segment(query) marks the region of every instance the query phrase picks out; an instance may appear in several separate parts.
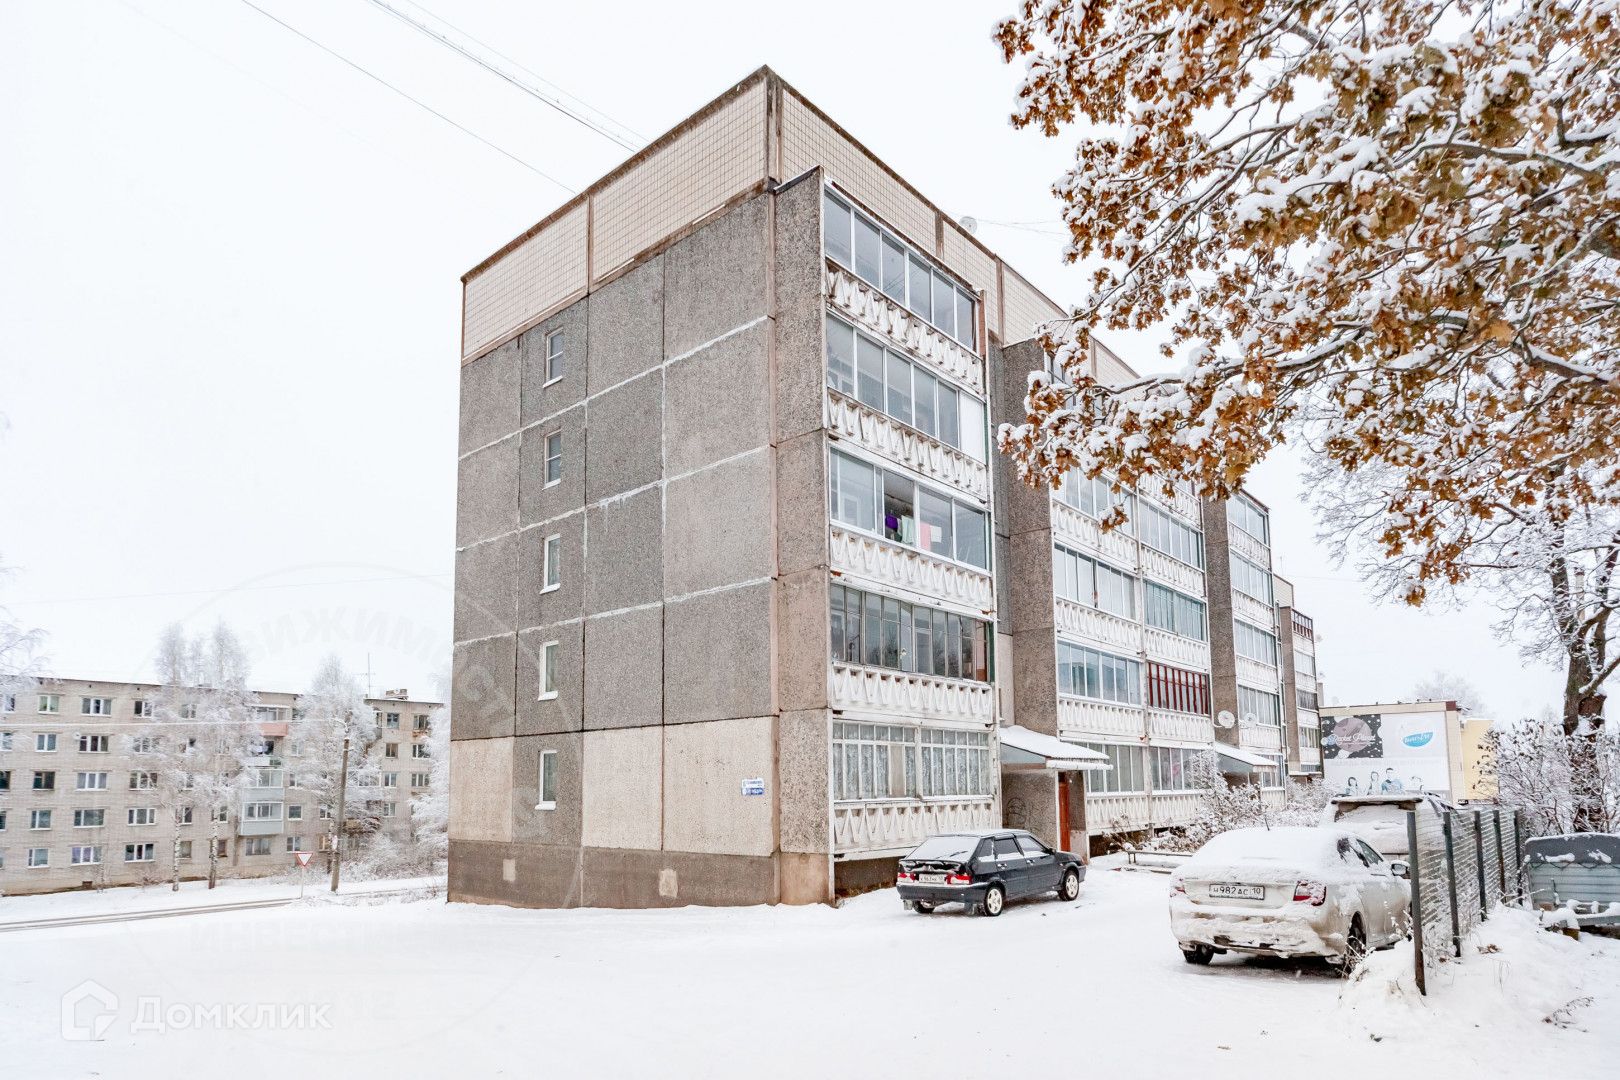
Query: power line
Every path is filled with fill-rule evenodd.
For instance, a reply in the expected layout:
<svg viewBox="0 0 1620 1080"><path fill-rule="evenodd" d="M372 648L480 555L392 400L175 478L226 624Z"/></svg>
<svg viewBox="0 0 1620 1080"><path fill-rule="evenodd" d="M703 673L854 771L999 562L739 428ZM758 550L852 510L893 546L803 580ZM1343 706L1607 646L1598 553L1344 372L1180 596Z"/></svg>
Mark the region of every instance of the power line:
<svg viewBox="0 0 1620 1080"><path fill-rule="evenodd" d="M595 120L479 55L459 42L382 0L367 0L374 6L495 75L562 114L633 152L640 149L646 140L615 119L613 123L635 137L634 141L606 128ZM541 82L546 82L533 71L419 5L414 5L461 36Z"/></svg>
<svg viewBox="0 0 1620 1080"><path fill-rule="evenodd" d="M241 0L245 5L312 45L471 137L571 194L577 194L577 190L453 119L340 53L285 22L250 0Z"/></svg>

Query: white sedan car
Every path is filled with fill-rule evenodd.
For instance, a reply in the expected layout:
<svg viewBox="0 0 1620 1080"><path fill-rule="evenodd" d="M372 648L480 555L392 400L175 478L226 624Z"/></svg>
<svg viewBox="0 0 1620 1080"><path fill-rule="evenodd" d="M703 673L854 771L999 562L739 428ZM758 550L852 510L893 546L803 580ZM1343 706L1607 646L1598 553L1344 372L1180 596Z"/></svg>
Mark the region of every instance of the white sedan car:
<svg viewBox="0 0 1620 1080"><path fill-rule="evenodd" d="M1239 828L1213 837L1174 876L1169 907L1173 932L1188 964L1208 964L1216 953L1232 952L1283 957L1323 957L1349 970L1369 948L1389 947L1406 934L1410 896L1405 864L1387 862L1367 843L1348 831L1328 827Z"/></svg>

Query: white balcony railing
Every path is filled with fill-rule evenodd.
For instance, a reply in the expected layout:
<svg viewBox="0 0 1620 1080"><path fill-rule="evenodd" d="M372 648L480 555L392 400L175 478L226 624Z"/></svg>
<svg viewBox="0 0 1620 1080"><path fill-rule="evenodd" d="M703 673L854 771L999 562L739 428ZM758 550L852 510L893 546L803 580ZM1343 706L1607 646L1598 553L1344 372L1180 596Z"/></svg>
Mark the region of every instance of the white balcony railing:
<svg viewBox="0 0 1620 1080"><path fill-rule="evenodd" d="M1280 689L1280 677L1276 667L1242 656L1237 656L1235 666L1236 675L1239 681L1266 692L1276 694Z"/></svg>
<svg viewBox="0 0 1620 1080"><path fill-rule="evenodd" d="M1269 547L1239 528L1229 525L1228 533L1230 549L1264 568L1270 569L1271 561Z"/></svg>
<svg viewBox="0 0 1620 1080"><path fill-rule="evenodd" d="M978 357L869 285L841 268L828 266L824 282L831 305L869 331L887 337L981 396L984 392L983 363Z"/></svg>
<svg viewBox="0 0 1620 1080"><path fill-rule="evenodd" d="M835 523L830 532L830 561L833 569L874 584L909 591L926 603L945 602L980 614L993 608L992 578L987 573L873 536L847 529Z"/></svg>
<svg viewBox="0 0 1620 1080"><path fill-rule="evenodd" d="M993 799L987 796L974 798L907 799L835 804L833 811L833 840L835 853L881 855L907 853L931 835L994 828L998 823Z"/></svg>
<svg viewBox="0 0 1620 1080"><path fill-rule="evenodd" d="M1239 591L1234 590L1232 594L1232 610L1234 616L1270 632L1274 632L1276 619L1274 610L1264 603Z"/></svg>
<svg viewBox="0 0 1620 1080"><path fill-rule="evenodd" d="M986 466L960 451L937 441L836 390L828 389L826 401L826 422L828 429L897 463L908 466L929 477L967 493L983 504L988 504L988 474Z"/></svg>
<svg viewBox="0 0 1620 1080"><path fill-rule="evenodd" d="M1198 816L1201 798L1198 792L1173 792L1164 794L1153 794L1151 804L1152 822L1157 827L1187 824Z"/></svg>
<svg viewBox="0 0 1620 1080"><path fill-rule="evenodd" d="M1056 597L1055 602L1055 623L1059 632L1118 650L1124 650L1133 658L1140 649L1141 628L1139 624L1089 606L1081 605L1063 597Z"/></svg>
<svg viewBox="0 0 1620 1080"><path fill-rule="evenodd" d="M1269 809L1280 809L1286 805L1287 799L1286 790L1281 788L1271 789L1262 789L1262 804Z"/></svg>
<svg viewBox="0 0 1620 1080"><path fill-rule="evenodd" d="M1317 765L1321 763L1321 753L1319 748L1302 746L1299 749L1299 762L1303 765Z"/></svg>
<svg viewBox="0 0 1620 1080"><path fill-rule="evenodd" d="M1281 728L1264 724L1239 722L1239 743L1241 747L1266 752L1276 752L1281 750L1283 745Z"/></svg>
<svg viewBox="0 0 1620 1080"><path fill-rule="evenodd" d="M993 689L992 684L873 668L833 660L829 672L829 698L832 708L849 711L962 722L988 726L993 718Z"/></svg>
<svg viewBox="0 0 1620 1080"><path fill-rule="evenodd" d="M1197 568L1142 544L1141 551L1141 565L1145 576L1169 585L1198 598L1204 597L1206 585L1204 573Z"/></svg>
<svg viewBox="0 0 1620 1080"><path fill-rule="evenodd" d="M1171 633L1154 627L1143 627L1146 655L1151 659L1166 661L1184 667L1206 672L1210 669L1210 648L1207 642L1202 642Z"/></svg>
<svg viewBox="0 0 1620 1080"><path fill-rule="evenodd" d="M1208 716L1155 709L1149 709L1148 714L1148 733L1150 738L1168 741L1213 744L1214 732L1212 720Z"/></svg>
<svg viewBox="0 0 1620 1080"><path fill-rule="evenodd" d="M1087 831L1093 835L1114 832L1132 831L1147 828L1152 821L1151 798L1145 793L1129 794L1088 792L1085 797Z"/></svg>
<svg viewBox="0 0 1620 1080"><path fill-rule="evenodd" d="M1050 500L1052 524L1058 540L1072 546L1099 554L1105 559L1127 569L1136 569L1139 557L1139 546L1134 537L1120 529L1104 532L1097 522L1054 497Z"/></svg>
<svg viewBox="0 0 1620 1080"><path fill-rule="evenodd" d="M1059 694L1058 700L1058 721L1060 734L1072 738L1084 738L1096 736L1139 738L1145 734L1145 713L1140 707L1075 698Z"/></svg>

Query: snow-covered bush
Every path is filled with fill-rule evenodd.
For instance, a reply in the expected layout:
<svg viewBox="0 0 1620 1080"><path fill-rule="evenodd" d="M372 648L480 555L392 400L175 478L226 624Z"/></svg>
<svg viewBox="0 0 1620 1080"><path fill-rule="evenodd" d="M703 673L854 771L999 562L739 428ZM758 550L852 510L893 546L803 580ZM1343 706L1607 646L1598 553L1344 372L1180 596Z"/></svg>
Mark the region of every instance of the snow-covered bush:
<svg viewBox="0 0 1620 1080"><path fill-rule="evenodd" d="M1207 750L1195 758L1192 764L1192 777L1200 795L1197 813L1192 823L1166 833L1157 840L1157 846L1169 850L1195 851L1215 835L1233 829L1257 826L1311 826L1317 824L1319 812L1331 796L1319 779L1290 784L1285 788L1286 800L1283 806L1275 808L1264 805L1261 787L1249 784L1230 784L1220 770L1216 753Z"/></svg>
<svg viewBox="0 0 1620 1080"><path fill-rule="evenodd" d="M1620 738L1608 731L1581 731L1568 735L1559 720L1548 717L1493 728L1484 735L1485 756L1481 768L1484 777L1495 784L1497 801L1505 806L1521 808L1531 835L1556 835L1576 831L1620 832ZM1578 827L1577 817L1585 819Z"/></svg>

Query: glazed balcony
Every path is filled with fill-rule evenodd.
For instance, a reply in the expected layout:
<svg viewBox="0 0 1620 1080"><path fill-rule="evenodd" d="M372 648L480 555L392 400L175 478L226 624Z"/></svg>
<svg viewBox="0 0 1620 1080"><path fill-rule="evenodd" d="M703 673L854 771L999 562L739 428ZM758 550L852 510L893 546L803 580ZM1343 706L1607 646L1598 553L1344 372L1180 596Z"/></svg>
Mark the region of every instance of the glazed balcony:
<svg viewBox="0 0 1620 1080"><path fill-rule="evenodd" d="M1232 551L1261 566L1267 568L1271 566L1270 550L1268 546L1235 526L1228 526L1229 545Z"/></svg>
<svg viewBox="0 0 1620 1080"><path fill-rule="evenodd" d="M1060 694L1058 698L1058 723L1060 735L1072 739L1084 739L1102 736L1140 739L1145 733L1145 713L1140 707L1085 699Z"/></svg>
<svg viewBox="0 0 1620 1080"><path fill-rule="evenodd" d="M1055 597L1055 624L1058 632L1084 641L1103 645L1115 651L1124 650L1129 656L1136 656L1140 649L1141 625L1099 609L1077 603L1064 597Z"/></svg>
<svg viewBox="0 0 1620 1080"><path fill-rule="evenodd" d="M941 601L977 613L989 611L995 607L990 573L833 523L830 532L830 566L848 577L886 589L911 593L922 602L936 604Z"/></svg>
<svg viewBox="0 0 1620 1080"><path fill-rule="evenodd" d="M861 328L893 341L981 397L984 393L984 367L980 358L862 280L837 265L828 263L824 280L829 304Z"/></svg>
<svg viewBox="0 0 1620 1080"><path fill-rule="evenodd" d="M1235 670L1239 681L1274 694L1279 692L1281 684L1278 669L1274 666L1242 656L1235 656Z"/></svg>
<svg viewBox="0 0 1620 1080"><path fill-rule="evenodd" d="M1163 661L1182 667L1205 672L1210 670L1210 647L1208 643L1189 638L1154 627L1143 627L1145 653L1149 659Z"/></svg>
<svg viewBox="0 0 1620 1080"><path fill-rule="evenodd" d="M1141 568L1145 576L1176 588L1197 598L1205 597L1206 582L1204 573L1197 568L1147 546L1141 545Z"/></svg>
<svg viewBox="0 0 1620 1080"><path fill-rule="evenodd" d="M915 798L838 803L833 807L833 845L836 854L880 856L906 854L932 835L996 828L999 822L993 797L965 797Z"/></svg>
<svg viewBox="0 0 1620 1080"><path fill-rule="evenodd" d="M1098 554L1108 561L1127 569L1134 569L1138 566L1140 544L1132 536L1118 529L1104 533L1096 521L1054 497L1050 500L1051 518L1055 538L1077 548Z"/></svg>
<svg viewBox="0 0 1620 1080"><path fill-rule="evenodd" d="M953 721L987 727L992 723L994 715L994 692L992 684L857 665L834 659L829 668L829 702L832 709L859 713Z"/></svg>
<svg viewBox="0 0 1620 1080"><path fill-rule="evenodd" d="M1283 745L1282 728L1258 723L1239 722L1239 743L1242 748L1268 753L1281 752Z"/></svg>
<svg viewBox="0 0 1620 1080"><path fill-rule="evenodd" d="M1151 798L1152 824L1157 827L1186 824L1194 820L1199 814L1201 795L1196 792L1171 792L1162 794L1154 793Z"/></svg>
<svg viewBox="0 0 1620 1080"><path fill-rule="evenodd" d="M1101 833L1134 831L1146 828L1152 823L1152 806L1150 796L1144 793L1106 793L1087 791L1085 797L1086 820L1088 832L1095 835Z"/></svg>
<svg viewBox="0 0 1620 1080"><path fill-rule="evenodd" d="M1175 742L1214 743L1213 721L1210 716L1157 709L1148 709L1148 733L1151 739Z"/></svg>
<svg viewBox="0 0 1620 1080"><path fill-rule="evenodd" d="M969 495L982 504L989 504L987 467L963 452L936 440L830 387L827 394L825 423L829 431L894 462L910 467L925 476Z"/></svg>

